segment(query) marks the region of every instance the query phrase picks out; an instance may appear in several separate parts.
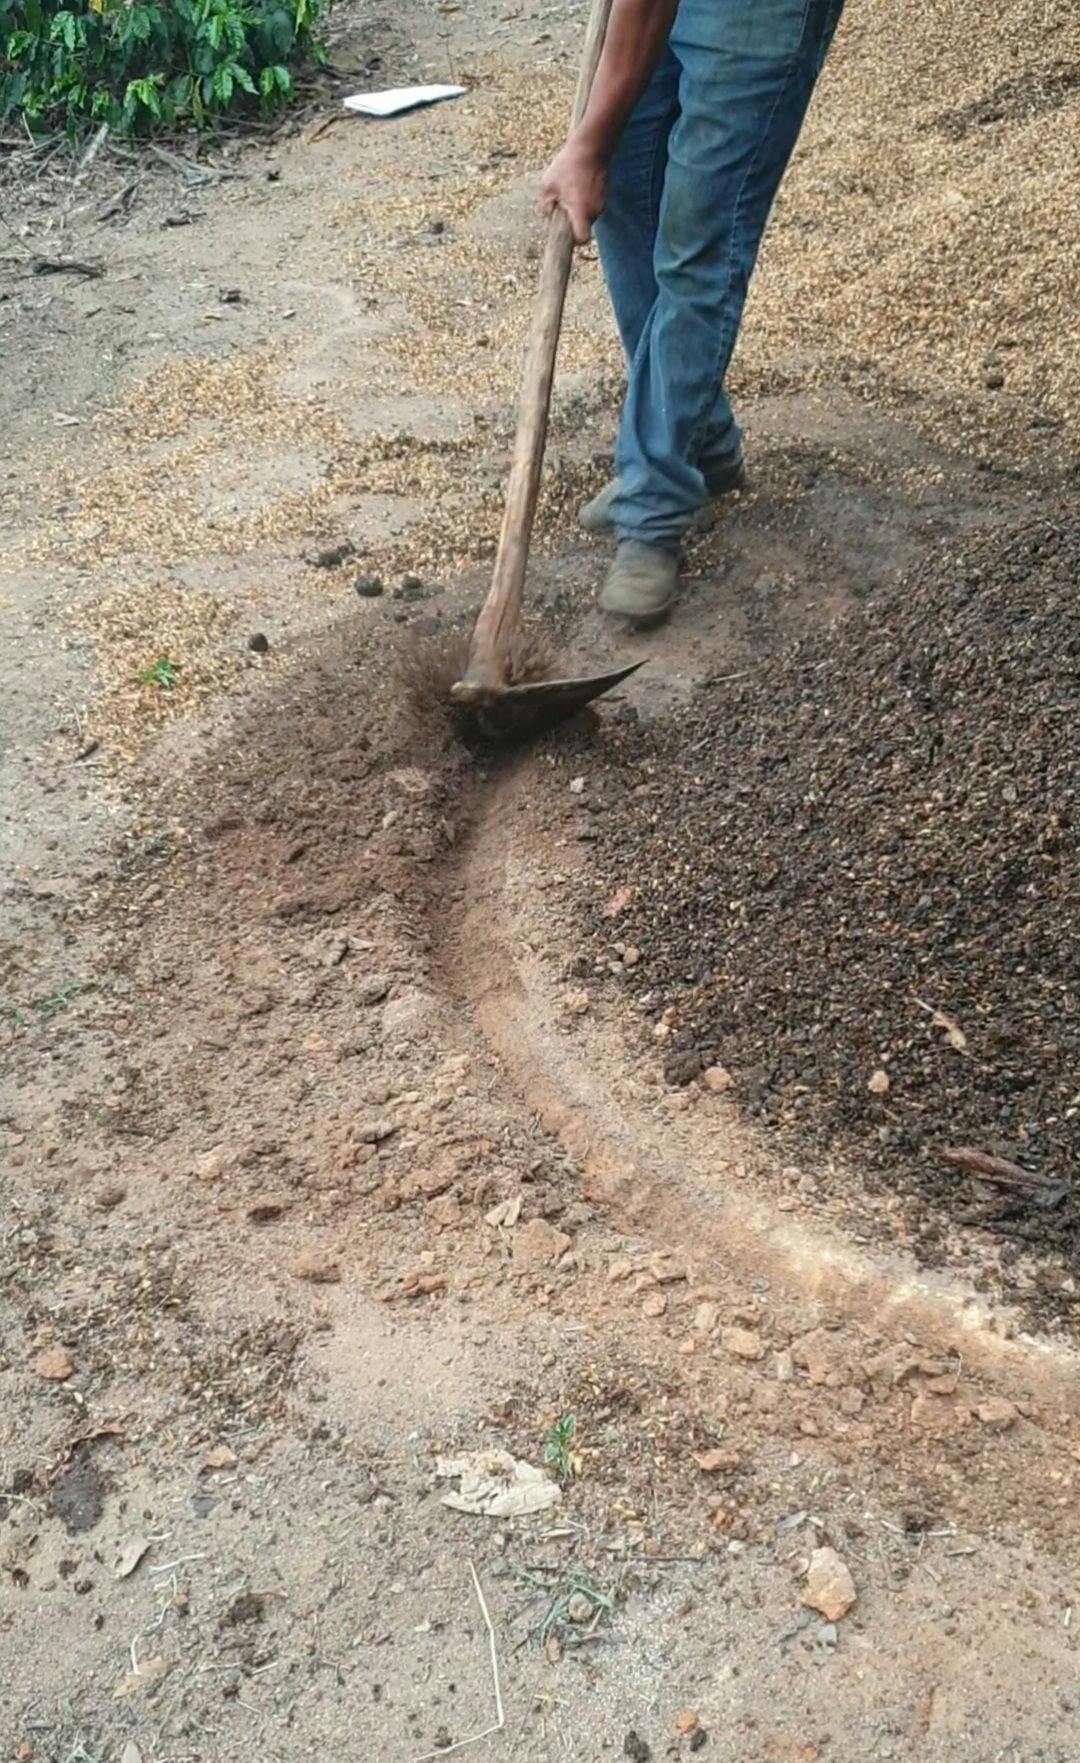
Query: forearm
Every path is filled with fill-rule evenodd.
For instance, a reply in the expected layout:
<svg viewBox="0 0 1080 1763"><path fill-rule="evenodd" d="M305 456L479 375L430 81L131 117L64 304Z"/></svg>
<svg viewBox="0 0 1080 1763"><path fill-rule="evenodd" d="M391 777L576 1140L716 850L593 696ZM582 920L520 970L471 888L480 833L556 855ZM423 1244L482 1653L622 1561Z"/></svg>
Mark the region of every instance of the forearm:
<svg viewBox="0 0 1080 1763"><path fill-rule="evenodd" d="M648 82L666 46L679 0L613 0L603 49L585 114L576 133L583 144L605 162L611 157L635 103Z"/></svg>

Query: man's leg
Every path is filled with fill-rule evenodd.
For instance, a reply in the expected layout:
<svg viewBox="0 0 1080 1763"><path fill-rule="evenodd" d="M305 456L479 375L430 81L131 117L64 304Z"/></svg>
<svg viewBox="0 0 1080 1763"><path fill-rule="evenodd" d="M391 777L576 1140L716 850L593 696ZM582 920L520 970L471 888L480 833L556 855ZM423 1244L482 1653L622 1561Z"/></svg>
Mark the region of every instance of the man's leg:
<svg viewBox="0 0 1080 1763"><path fill-rule="evenodd" d="M661 59L650 82L636 104L609 168L605 208L595 227L603 270L628 364L633 361L658 292L654 266L655 247L671 129L678 115L679 63L669 48Z"/></svg>
<svg viewBox="0 0 1080 1763"><path fill-rule="evenodd" d="M595 227L603 270L629 369L658 294L654 265L657 232L671 129L678 115L679 64L668 48L634 109L609 168L605 208ZM599 532L610 528L610 509L618 487L612 480L581 509L580 520L586 530Z"/></svg>
<svg viewBox="0 0 1080 1763"><path fill-rule="evenodd" d="M793 149L841 6L837 0L682 0L669 45L679 65L679 115L669 138L654 265L658 291L632 363L616 458L619 488L610 512L623 545L602 600L608 609L644 617L663 611L673 598L679 543L706 495L702 467L738 439L722 389L757 252L775 193Z"/></svg>

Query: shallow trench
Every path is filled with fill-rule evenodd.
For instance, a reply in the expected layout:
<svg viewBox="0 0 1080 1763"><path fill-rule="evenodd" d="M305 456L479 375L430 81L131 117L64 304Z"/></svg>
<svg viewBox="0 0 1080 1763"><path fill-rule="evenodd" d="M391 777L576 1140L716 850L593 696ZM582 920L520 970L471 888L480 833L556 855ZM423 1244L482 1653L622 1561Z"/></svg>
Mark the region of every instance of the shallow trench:
<svg viewBox="0 0 1080 1763"><path fill-rule="evenodd" d="M909 1333L933 1353L955 1355L966 1367L1005 1390L1052 1402L1062 1416L1080 1417L1080 1358L1069 1344L1025 1332L1015 1311L985 1298L967 1278L921 1267L910 1254L856 1244L838 1228L779 1210L779 1162L759 1132L726 1101L662 1121L627 1086L627 1045L618 1018L593 1015L567 1032L556 962L540 952L551 937L539 908L550 864L547 846L524 832L536 786L535 763L525 754L503 768L476 797L471 829L456 854L456 912L431 915L434 976L441 989L464 1009L500 1063L517 1098L580 1164L586 1194L612 1228L646 1236L691 1260L704 1280L766 1280L774 1301L813 1304L829 1315L895 1338Z"/></svg>

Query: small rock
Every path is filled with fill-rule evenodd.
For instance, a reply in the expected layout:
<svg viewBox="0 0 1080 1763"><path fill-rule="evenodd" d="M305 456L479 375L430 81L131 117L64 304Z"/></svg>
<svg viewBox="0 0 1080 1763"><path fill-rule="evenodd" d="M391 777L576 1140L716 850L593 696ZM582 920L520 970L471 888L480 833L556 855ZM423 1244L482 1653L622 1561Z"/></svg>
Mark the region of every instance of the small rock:
<svg viewBox="0 0 1080 1763"><path fill-rule="evenodd" d="M821 1614L830 1622L840 1621L855 1604L858 1595L850 1572L842 1557L832 1547L821 1547L812 1552L803 1595L803 1603Z"/></svg>
<svg viewBox="0 0 1080 1763"><path fill-rule="evenodd" d="M439 1230L453 1228L461 1222L462 1208L456 1196L452 1194L445 1194L432 1201L428 1209L428 1215Z"/></svg>
<svg viewBox="0 0 1080 1763"><path fill-rule="evenodd" d="M359 575L355 578L354 585L356 593L361 597L374 599L382 596L384 592L384 583L378 575Z"/></svg>
<svg viewBox="0 0 1080 1763"><path fill-rule="evenodd" d="M667 1312L668 1302L667 1298L662 1292L654 1291L647 1295L642 1306L642 1315L648 1319L656 1319L663 1316Z"/></svg>
<svg viewBox="0 0 1080 1763"><path fill-rule="evenodd" d="M868 1092L875 1095L883 1095L889 1092L890 1086L890 1079L885 1069L879 1068L873 1072L867 1083Z"/></svg>
<svg viewBox="0 0 1080 1763"><path fill-rule="evenodd" d="M741 1466L742 1461L740 1452L728 1449L714 1448L695 1456L695 1461L699 1469L705 1474L731 1473L737 1471Z"/></svg>
<svg viewBox="0 0 1080 1763"><path fill-rule="evenodd" d="M658 1253L651 1256L649 1262L649 1272L654 1280L661 1284L678 1282L687 1279L686 1267L675 1262L665 1254Z"/></svg>
<svg viewBox="0 0 1080 1763"><path fill-rule="evenodd" d="M697 1731L700 1725L699 1717L695 1711L688 1709L683 1709L678 1712L675 1719L675 1726L678 1733L683 1736L688 1737Z"/></svg>
<svg viewBox="0 0 1080 1763"><path fill-rule="evenodd" d="M552 1263L571 1247L571 1238L544 1219L537 1217L530 1220L516 1230L512 1240L513 1262L520 1268L538 1268Z"/></svg>
<svg viewBox="0 0 1080 1763"><path fill-rule="evenodd" d="M169 1671L169 1662L159 1655L139 1661L137 1670L126 1674L112 1691L114 1699L129 1699L150 1690L160 1683Z"/></svg>
<svg viewBox="0 0 1080 1763"><path fill-rule="evenodd" d="M53 1347L42 1352L34 1362L34 1369L38 1376L48 1381L64 1382L73 1375L75 1367L74 1360L70 1352L62 1347Z"/></svg>
<svg viewBox="0 0 1080 1763"><path fill-rule="evenodd" d="M289 1270L293 1278L310 1283L321 1284L341 1283L340 1266L315 1250L300 1253Z"/></svg>
<svg viewBox="0 0 1080 1763"><path fill-rule="evenodd" d="M268 637L263 632L257 632L250 635L248 639L248 649L252 652L258 654L265 654L269 652L270 646Z"/></svg>
<svg viewBox="0 0 1080 1763"><path fill-rule="evenodd" d="M485 1214L485 1223L494 1228L511 1229L518 1223L522 1209L523 1197L519 1194L497 1204Z"/></svg>
<svg viewBox="0 0 1080 1763"><path fill-rule="evenodd" d="M264 1224L276 1221L281 1218L287 1209L287 1201L276 1198L262 1198L248 1206L247 1216L249 1221L256 1224Z"/></svg>
<svg viewBox="0 0 1080 1763"><path fill-rule="evenodd" d="M631 1729L625 1736L623 1743L623 1754L633 1763L650 1763L652 1754L649 1745L639 1736L635 1730Z"/></svg>
<svg viewBox="0 0 1080 1763"><path fill-rule="evenodd" d="M806 1370L811 1385L839 1387L847 1382L842 1338L825 1329L816 1329L800 1338L793 1344L793 1355L796 1365Z"/></svg>
<svg viewBox="0 0 1080 1763"><path fill-rule="evenodd" d="M97 1209L104 1211L113 1210L125 1200L128 1190L122 1185L110 1185L99 1190L95 1197L94 1203Z"/></svg>
<svg viewBox="0 0 1080 1763"><path fill-rule="evenodd" d="M787 1383L792 1381L794 1376L794 1362L792 1353L787 1350L781 1350L774 1355L774 1369L776 1381L780 1383Z"/></svg>
<svg viewBox="0 0 1080 1763"><path fill-rule="evenodd" d="M734 1080L731 1073L724 1067L719 1065L714 1065L706 1068L702 1074L702 1080L706 1088L714 1093L723 1093L732 1087Z"/></svg>
<svg viewBox="0 0 1080 1763"><path fill-rule="evenodd" d="M446 1193L452 1186L455 1173L452 1168L437 1168L415 1172L402 1183L401 1195L404 1200L416 1198L431 1200Z"/></svg>
<svg viewBox="0 0 1080 1763"><path fill-rule="evenodd" d="M581 1592L575 1592L568 1601L567 1608L567 1616L572 1623L581 1625L591 1621L594 1613L594 1606L591 1599L585 1594Z"/></svg>
<svg viewBox="0 0 1080 1763"><path fill-rule="evenodd" d="M564 1011L568 1014L576 1016L581 1016L589 1012L591 1001L587 991L568 991L564 996L562 1002Z"/></svg>
<svg viewBox="0 0 1080 1763"><path fill-rule="evenodd" d="M233 1160L231 1154L223 1148L219 1146L203 1154L196 1160L193 1171L196 1180L208 1184L217 1182L230 1170Z"/></svg>
<svg viewBox="0 0 1080 1763"><path fill-rule="evenodd" d="M584 793L586 786L586 779L582 776L572 779L569 786L571 793L579 795Z"/></svg>
<svg viewBox="0 0 1080 1763"><path fill-rule="evenodd" d="M641 952L636 946L630 945L624 951L622 957L622 962L625 968L631 968L635 967L639 964L641 957Z"/></svg>
<svg viewBox="0 0 1080 1763"><path fill-rule="evenodd" d="M997 390L1003 388L1005 384L1005 375L999 368L992 368L985 374L984 383L987 390Z"/></svg>
<svg viewBox="0 0 1080 1763"><path fill-rule="evenodd" d="M408 1298L438 1294L446 1291L446 1280L444 1275L430 1272L426 1267L413 1270L404 1276L401 1289L402 1295Z"/></svg>
<svg viewBox="0 0 1080 1763"><path fill-rule="evenodd" d="M977 1406L975 1411L978 1419L989 1431L999 1432L1009 1430L1017 1421L1018 1411L1011 1401L1001 1397L990 1397Z"/></svg>
<svg viewBox="0 0 1080 1763"><path fill-rule="evenodd" d="M336 568L356 554L356 546L351 540L345 540L336 545L324 548L317 552L310 560L314 567L324 569Z"/></svg>
<svg viewBox="0 0 1080 1763"><path fill-rule="evenodd" d="M759 1361L764 1357L765 1347L759 1335L753 1330L737 1327L729 1327L722 1330L721 1341L724 1350L733 1356L748 1361Z"/></svg>
<svg viewBox="0 0 1080 1763"><path fill-rule="evenodd" d="M225 1444L211 1448L206 1454L201 1465L201 1472L207 1473L229 1469L236 1467L238 1460L236 1453Z"/></svg>
<svg viewBox="0 0 1080 1763"><path fill-rule="evenodd" d="M373 1006L385 1000L390 990L392 982L390 976L383 974L374 974L361 981L356 992L358 1002L365 1006Z"/></svg>
<svg viewBox="0 0 1080 1763"><path fill-rule="evenodd" d="M712 1334L719 1322L719 1307L713 1302L704 1302L697 1305L694 1313L693 1324L693 1329L695 1333L705 1336Z"/></svg>

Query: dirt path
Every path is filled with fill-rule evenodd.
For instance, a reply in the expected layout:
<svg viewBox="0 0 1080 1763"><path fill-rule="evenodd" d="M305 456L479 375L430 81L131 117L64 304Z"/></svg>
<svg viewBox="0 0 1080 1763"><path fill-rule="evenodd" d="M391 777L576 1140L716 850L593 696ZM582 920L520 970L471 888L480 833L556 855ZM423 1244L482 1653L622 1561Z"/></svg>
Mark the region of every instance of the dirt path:
<svg viewBox="0 0 1080 1763"><path fill-rule="evenodd" d="M12 257L0 306L10 455L0 587L0 793L3 841L0 1343L0 1742L21 1763L119 1763L371 1753L407 1763L488 1727L497 1706L483 1588L506 1727L468 1753L480 1759L712 1756L740 1763L889 1758L1063 1763L1080 1752L1075 1676L1077 1383L1067 1347L1023 1333L974 1237L948 1274L928 1274L853 1177L842 1205L705 1090L667 1091L629 1010L576 1002L565 902L588 884L589 821L603 811L603 724L492 767L404 727L387 684L388 653L403 627L439 635L468 617L491 549L536 245L528 179L562 123L579 7L356 12L339 63L380 56L379 80L460 76L471 96L382 130L350 122L211 157L208 177L109 159L89 187L25 185L9 210L27 236L107 261L101 280L48 286ZM935 541L1054 498L1073 370L1016 341L1016 392L1045 416L1018 472L1007 453L1016 417L980 385L982 338L932 324L907 362L881 365L882 288L909 279L851 166L870 179L882 137L864 99L885 78L869 21L854 17L778 219L739 373L756 463L753 491L695 546L690 596L626 699L640 716L670 716L703 676L740 667L888 580ZM603 555L573 538L573 506L603 473L618 371L595 265L583 264L573 297L533 591L584 657L637 652L586 610ZM569 1413L578 1472L543 1518L493 1521L443 1507L436 1456L498 1445L536 1464ZM810 286L806 242L838 201L861 253L876 223L883 260L858 331L833 280L819 297L843 322L827 350L781 285ZM951 153L955 186L976 210L994 153L919 124L905 177ZM858 1602L834 1623L803 1603L811 1553L827 1545L848 1563ZM938 19L923 19L914 113L937 115L933 64L953 40ZM1048 186L1055 154L1021 105L1023 188ZM997 46L958 83L956 108L998 85ZM1020 275L1001 225L1001 286ZM139 675L173 662L170 691Z"/></svg>

